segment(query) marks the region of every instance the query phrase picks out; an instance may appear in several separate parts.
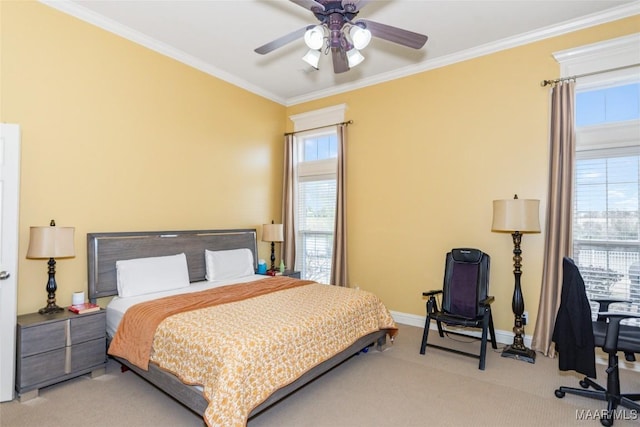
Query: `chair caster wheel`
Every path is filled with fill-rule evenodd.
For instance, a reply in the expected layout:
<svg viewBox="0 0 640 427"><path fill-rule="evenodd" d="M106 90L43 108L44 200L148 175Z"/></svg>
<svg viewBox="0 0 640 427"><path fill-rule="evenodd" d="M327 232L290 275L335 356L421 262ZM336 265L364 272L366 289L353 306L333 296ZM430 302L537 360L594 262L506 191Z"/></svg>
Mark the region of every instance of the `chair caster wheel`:
<svg viewBox="0 0 640 427"><path fill-rule="evenodd" d="M600 421L603 426L607 427L611 427L613 424L613 419L611 418L603 417Z"/></svg>
<svg viewBox="0 0 640 427"><path fill-rule="evenodd" d="M584 380L581 380L579 383L581 387L586 388L584 389L589 388L589 383Z"/></svg>
<svg viewBox="0 0 640 427"><path fill-rule="evenodd" d="M561 398L565 397L566 392L559 390L561 389L556 389L554 393L557 398Z"/></svg>

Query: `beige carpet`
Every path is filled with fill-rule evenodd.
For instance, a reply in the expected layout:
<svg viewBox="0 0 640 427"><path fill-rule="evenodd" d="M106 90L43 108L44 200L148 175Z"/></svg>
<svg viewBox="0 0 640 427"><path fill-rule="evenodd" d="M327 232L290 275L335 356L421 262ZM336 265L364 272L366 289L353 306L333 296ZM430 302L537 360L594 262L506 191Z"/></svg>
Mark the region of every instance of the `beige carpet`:
<svg viewBox="0 0 640 427"><path fill-rule="evenodd" d="M382 352L372 351L354 357L284 400L249 420L248 427L307 426L311 427L410 426L601 426L597 419L579 420L580 413L593 416L604 407L604 402L568 395L563 399L557 399L552 391L560 385L576 386L580 376L559 373L556 360L539 356L535 364L500 357L500 353L490 351L485 372L477 369L478 360L430 348L424 356L418 353L422 329L400 325L400 331L395 344ZM1 427L22 426L58 427L63 425L86 426L203 426L203 420L131 372L121 373L117 363L110 361L105 375L95 379L85 376L42 389L38 398L25 403L14 401L0 404L0 423ZM640 372L623 371L623 390L633 389L640 392ZM619 415L627 420L617 420L615 426L638 426L640 421L630 410ZM464 343L447 340L446 344L476 350L478 342ZM602 383L605 379L603 367L599 366L598 378Z"/></svg>

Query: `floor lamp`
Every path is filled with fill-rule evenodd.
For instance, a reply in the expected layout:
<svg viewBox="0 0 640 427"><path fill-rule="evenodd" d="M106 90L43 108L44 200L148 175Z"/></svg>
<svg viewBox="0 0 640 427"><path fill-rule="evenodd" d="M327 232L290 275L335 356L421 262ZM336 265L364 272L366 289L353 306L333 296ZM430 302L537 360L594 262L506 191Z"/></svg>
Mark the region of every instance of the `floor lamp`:
<svg viewBox="0 0 640 427"><path fill-rule="evenodd" d="M66 258L75 256L74 247L74 227L55 227L55 220L51 220L50 226L35 226L30 228L30 234L29 245L26 257L30 259L49 259L48 264L48 281L46 286L46 290L48 294L47 305L43 308L39 310L39 314L50 314L63 311L65 309L56 305L55 295L57 288L57 284L55 278L55 267L56 263L55 258Z"/></svg>
<svg viewBox="0 0 640 427"><path fill-rule="evenodd" d="M523 233L540 233L539 214L539 200L527 199L518 199L516 194L513 199L493 200L493 217L492 232L507 232L512 234L514 247L513 254L515 282L512 303L512 309L515 316L514 329L514 340L512 345L506 346L502 353L502 357L507 357L525 361L531 363L535 363L535 352L525 346L523 338L524 334L523 315L525 306L521 286L521 252L520 246Z"/></svg>

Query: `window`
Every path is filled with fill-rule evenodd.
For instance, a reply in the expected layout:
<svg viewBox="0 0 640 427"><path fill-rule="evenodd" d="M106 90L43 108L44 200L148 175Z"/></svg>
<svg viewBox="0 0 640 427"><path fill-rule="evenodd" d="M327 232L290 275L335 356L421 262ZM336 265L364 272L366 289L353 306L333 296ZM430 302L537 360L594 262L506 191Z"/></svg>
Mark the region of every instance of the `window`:
<svg viewBox="0 0 640 427"><path fill-rule="evenodd" d="M336 203L338 139L337 130L332 124L344 122L346 103L291 116L296 133L294 141L294 152L296 176L295 215L296 227L296 264L295 269L300 271L302 278L328 284L331 279Z"/></svg>
<svg viewBox="0 0 640 427"><path fill-rule="evenodd" d="M631 299L635 304L633 310L640 310L640 81L638 49L640 34L630 35L554 53L561 67L561 76L580 76L576 82L575 113L576 137L576 158L574 182L573 219L573 256L583 276L589 298L608 297ZM597 303L591 302L594 320L598 309Z"/></svg>
<svg viewBox="0 0 640 427"><path fill-rule="evenodd" d="M581 89L579 82L576 88L576 161L574 195L573 256L582 273L590 299L608 297L627 299L640 304L640 134L640 109L640 82L629 83L623 79L619 84L603 75L604 84L601 88L596 81ZM593 303L593 311L597 313L597 305Z"/></svg>
<svg viewBox="0 0 640 427"><path fill-rule="evenodd" d="M330 283L335 218L336 198L337 137L336 130L324 131L320 133L306 132L297 136L295 142L298 146L298 163L297 206L296 269L300 271L303 278L323 283Z"/></svg>

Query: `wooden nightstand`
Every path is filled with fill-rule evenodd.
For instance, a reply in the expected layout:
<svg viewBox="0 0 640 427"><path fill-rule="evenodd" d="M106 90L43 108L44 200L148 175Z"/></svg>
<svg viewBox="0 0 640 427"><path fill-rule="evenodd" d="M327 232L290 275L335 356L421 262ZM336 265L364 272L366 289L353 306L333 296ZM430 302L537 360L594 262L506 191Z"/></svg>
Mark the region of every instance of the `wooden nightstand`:
<svg viewBox="0 0 640 427"><path fill-rule="evenodd" d="M34 313L17 316L17 351L16 390L21 402L37 397L40 388L88 373L94 377L104 374L106 365L106 314L105 310L79 315L66 311L48 315Z"/></svg>

